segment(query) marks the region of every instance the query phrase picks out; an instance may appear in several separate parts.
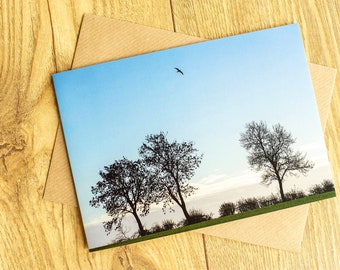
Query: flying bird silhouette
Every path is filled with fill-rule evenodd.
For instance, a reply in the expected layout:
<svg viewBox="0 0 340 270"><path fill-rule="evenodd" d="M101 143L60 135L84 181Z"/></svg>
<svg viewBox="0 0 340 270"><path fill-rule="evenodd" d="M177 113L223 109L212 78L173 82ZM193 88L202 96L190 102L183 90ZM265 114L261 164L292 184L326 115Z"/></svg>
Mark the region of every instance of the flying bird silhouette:
<svg viewBox="0 0 340 270"><path fill-rule="evenodd" d="M183 71L180 69L176 67L174 68L177 72L178 73L179 73L183 75L184 75Z"/></svg>

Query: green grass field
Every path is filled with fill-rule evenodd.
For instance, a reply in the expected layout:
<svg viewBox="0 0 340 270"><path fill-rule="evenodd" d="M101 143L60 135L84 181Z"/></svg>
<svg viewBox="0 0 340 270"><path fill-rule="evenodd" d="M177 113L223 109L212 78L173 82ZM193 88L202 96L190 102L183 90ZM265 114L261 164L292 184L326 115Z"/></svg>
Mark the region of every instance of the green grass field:
<svg viewBox="0 0 340 270"><path fill-rule="evenodd" d="M104 249L126 245L139 242L153 239L166 236L189 231L201 228L215 225L232 221L254 216L257 215L269 213L275 211L313 202L330 198L337 196L334 190L330 192L326 192L321 194L313 195L298 199L279 203L274 205L256 209L245 212L223 217L217 218L210 220L170 230L152 234L134 239L128 240L120 243L116 243L92 249L90 249L90 252L97 251Z"/></svg>

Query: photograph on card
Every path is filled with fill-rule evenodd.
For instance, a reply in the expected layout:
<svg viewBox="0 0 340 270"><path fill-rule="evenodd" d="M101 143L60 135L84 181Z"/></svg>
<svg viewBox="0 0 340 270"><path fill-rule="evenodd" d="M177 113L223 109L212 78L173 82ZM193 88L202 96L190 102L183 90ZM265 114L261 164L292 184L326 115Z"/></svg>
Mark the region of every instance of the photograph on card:
<svg viewBox="0 0 340 270"><path fill-rule="evenodd" d="M91 251L143 241L279 210L335 196L334 184L303 45L298 25L294 24L230 37L218 39L137 56L54 74L53 80L69 158L88 245Z"/></svg>

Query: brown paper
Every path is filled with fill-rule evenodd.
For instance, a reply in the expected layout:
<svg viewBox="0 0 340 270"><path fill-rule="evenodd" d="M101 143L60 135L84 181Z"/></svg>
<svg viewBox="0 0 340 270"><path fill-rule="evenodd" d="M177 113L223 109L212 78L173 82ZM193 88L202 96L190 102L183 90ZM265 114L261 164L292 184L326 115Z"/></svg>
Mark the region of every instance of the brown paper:
<svg viewBox="0 0 340 270"><path fill-rule="evenodd" d="M160 50L203 41L203 39L139 25L127 22L104 18L91 15L85 15L83 21L75 54L72 68L76 68ZM309 204L262 215L196 230L201 233L280 249L296 251L300 250L303 234L308 212ZM58 128L55 144L44 194L45 199L77 206L77 202L65 145L62 129ZM309 65L317 100L321 122L325 126L335 79L336 70L313 64Z"/></svg>

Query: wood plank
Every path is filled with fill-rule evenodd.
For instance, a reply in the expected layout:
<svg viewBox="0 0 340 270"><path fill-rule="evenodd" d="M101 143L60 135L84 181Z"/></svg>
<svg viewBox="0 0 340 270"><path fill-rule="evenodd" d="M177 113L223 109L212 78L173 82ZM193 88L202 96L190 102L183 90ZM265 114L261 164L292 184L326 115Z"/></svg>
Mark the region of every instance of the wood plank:
<svg viewBox="0 0 340 270"><path fill-rule="evenodd" d="M290 23L299 23L303 37L307 58L311 62L333 67L339 70L340 66L339 42L340 30L339 14L340 8L336 1L304 1L282 0L269 1L263 0L241 2L236 0L226 1L211 0L207 1L188 1L172 0L176 30L182 33L192 35L198 35L204 38L214 38L283 25ZM249 264L254 269L340 269L340 248L338 244L340 235L340 213L339 209L340 199L338 197L333 199L312 204L301 254L296 254L243 244L223 239L206 236L207 261L210 269L249 269ZM338 75L331 103L331 107L325 132L325 137L333 172L337 192L339 193L339 180L340 174L339 157L340 145L339 141L340 131L339 119L340 115L340 95L340 78Z"/></svg>
<svg viewBox="0 0 340 270"><path fill-rule="evenodd" d="M119 1L107 0L9 1L1 0L0 5L1 18L0 27L0 119L0 210L0 269L207 269L203 252L206 247L209 269L274 269L340 269L339 231L340 227L339 209L340 203L338 198L323 202L314 203L309 217L302 252L297 254L244 244L213 237L205 237L205 245L202 244L202 238L194 233L168 237L117 249L107 250L89 254L85 245L80 217L77 209L41 200L58 120L54 95L50 77L53 72L69 69L72 59L78 29L84 12L127 20L169 30L173 27L169 1L161 0L145 1L139 0ZM189 1L172 0L173 15L177 32L211 38L296 22L300 22L308 61L340 69L339 43L340 27L340 7L337 0L301 1L286 0L224 1ZM337 193L339 189L340 165L339 161L340 109L340 78L338 75L325 135L331 163L337 165L333 167Z"/></svg>
<svg viewBox="0 0 340 270"><path fill-rule="evenodd" d="M42 203L41 198L44 185L58 120L56 112L54 93L50 81L50 73L55 70L52 47L52 36L48 8L45 1L0 1L1 18L0 29L0 68L1 72L0 81L0 154L1 158L0 171L0 237L1 241L0 250L0 269L23 269L29 267L33 269L50 269L57 268L62 269L64 265L61 255L57 250L62 248L62 241L55 241L54 237L61 238L63 233L60 217L62 213L62 207L48 203Z"/></svg>

